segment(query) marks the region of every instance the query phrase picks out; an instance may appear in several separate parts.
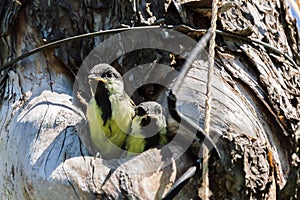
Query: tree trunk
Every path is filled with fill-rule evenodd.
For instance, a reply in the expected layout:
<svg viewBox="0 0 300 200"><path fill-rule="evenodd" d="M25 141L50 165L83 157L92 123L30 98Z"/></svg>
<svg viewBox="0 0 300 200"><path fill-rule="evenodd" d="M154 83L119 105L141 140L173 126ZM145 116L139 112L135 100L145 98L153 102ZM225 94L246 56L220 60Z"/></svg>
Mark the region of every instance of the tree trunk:
<svg viewBox="0 0 300 200"><path fill-rule="evenodd" d="M212 193L211 199L300 199L299 183L300 179L299 164L300 113L299 36L295 22L290 15L285 1L276 0L246 1L235 0L230 2L220 1L217 25L216 51L213 88L211 132L222 157L210 162L209 169L210 189ZM190 150L170 145L167 150L174 153L186 152L167 161L160 149L153 148L135 157L108 161L102 159L91 151L85 128L86 122L84 108L75 106L81 104L80 99L76 102L78 94L73 92L75 77L83 61L92 49L106 40L109 36L99 36L93 38L73 41L38 53L24 59L8 69L2 70L0 80L1 108L0 133L0 194L2 199L91 199L95 198L114 199L161 199L195 159ZM170 1L141 0L137 1L122 0L116 1L75 1L68 3L62 0L48 1L16 1L2 0L0 7L1 33L0 49L1 65L22 54L47 43L79 34L122 27L161 24L177 26L176 30L196 40L200 39L203 34L201 30L210 28L211 10L211 1ZM152 62L150 71L140 68L135 72L140 74L133 80L124 75L124 81L133 85L139 84L141 77L148 77L148 81L162 81L161 77L175 80L162 65L167 65L179 71L190 49L182 49L180 53L147 48L149 49L133 51L114 60L110 63L124 74L136 66ZM178 109L203 127L207 61L199 56L194 62L184 81L178 94ZM165 91L156 85L148 85L139 89L132 97L136 103L148 100L157 100L167 109ZM195 199L201 195L201 174L197 174L177 195L176 199ZM168 123L170 133L177 124L169 118ZM166 39L172 42L172 34L168 36L161 34ZM153 39L149 44L166 42ZM150 35L136 39L151 40ZM249 38L264 42L264 44L250 41ZM134 38L120 38L126 40L136 42ZM180 44L185 47L187 42Z"/></svg>

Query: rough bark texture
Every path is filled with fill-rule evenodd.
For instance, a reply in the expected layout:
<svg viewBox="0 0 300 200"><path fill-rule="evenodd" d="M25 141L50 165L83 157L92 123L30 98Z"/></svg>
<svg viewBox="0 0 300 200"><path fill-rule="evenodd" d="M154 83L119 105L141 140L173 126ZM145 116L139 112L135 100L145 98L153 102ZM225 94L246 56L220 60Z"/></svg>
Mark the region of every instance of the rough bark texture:
<svg viewBox="0 0 300 200"><path fill-rule="evenodd" d="M296 22L290 17L284 0L271 0L249 1L221 1L218 19L218 29L244 37L254 38L266 42L287 55L297 64L295 65L282 55L278 54L266 47L237 38L217 36L216 60L213 95L212 126L212 134L216 138L223 158L210 165L210 182L212 194L211 199L251 199L299 198L300 194L299 184L300 92L300 74L299 35L296 29ZM2 72L0 89L1 95L0 108L1 112L0 123L0 197L6 199L68 199L72 198L87 199L97 198L132 199L159 199L167 192L174 182L193 162L189 151L178 159L172 161L165 167L159 167L164 165L161 153L158 149L152 149L134 158L108 162L89 154L85 145L81 142L79 125L86 122L81 110L72 105L72 94L74 75L90 50L108 37L104 36L69 43L34 55L24 59L7 71ZM211 15L211 1L206 0L198 1L131 1L127 0L111 1L79 1L67 2L63 0L47 1L18 1L2 0L0 7L1 34L0 49L1 64L34 48L52 41L84 33L115 28L125 25L133 26L151 25L157 22L175 25L185 24L190 27L199 29L208 28ZM201 60L196 60L186 78L179 95L179 106L185 114L203 124L205 91L207 64ZM156 62L169 65L179 70L182 65L182 58L174 55L158 50L145 50L129 54L113 63L122 74L134 66L145 63ZM201 191L200 174L185 186L176 198L181 199L196 198ZM135 98L136 102L157 98L158 87L144 87ZM202 34L192 29L186 28L180 30L198 40ZM164 93L157 99L166 107ZM169 119L169 126L174 126L173 122Z"/></svg>

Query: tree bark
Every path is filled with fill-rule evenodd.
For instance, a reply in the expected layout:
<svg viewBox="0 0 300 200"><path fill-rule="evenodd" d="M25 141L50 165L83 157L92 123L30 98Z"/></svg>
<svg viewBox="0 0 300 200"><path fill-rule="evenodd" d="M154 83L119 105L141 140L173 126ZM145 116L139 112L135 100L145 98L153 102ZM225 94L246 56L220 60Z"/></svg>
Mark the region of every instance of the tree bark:
<svg viewBox="0 0 300 200"><path fill-rule="evenodd" d="M222 156L220 160L211 161L209 167L210 189L212 193L211 199L296 199L300 197L299 146L300 131L299 35L295 22L290 15L285 1L277 0L244 1L235 0L230 2L220 0L217 29L235 36L217 34L212 110L211 134L215 139ZM72 104L74 78L81 64L90 51L109 36L102 36L89 39L74 41L33 55L22 60L10 68L1 72L0 85L1 98L0 105L1 114L0 127L0 197L8 199L95 199L161 199L169 190L175 181L195 160L190 150L176 159L169 160L167 166L160 150L153 148L133 158L107 161L92 153L86 140L84 127L87 123L83 111ZM68 3L62 0L48 1L15 1L3 0L0 6L1 34L0 49L1 65L16 57L37 47L59 39L90 32L116 28L126 25L130 26L153 25L159 23L170 25L181 25L175 29L197 40L204 34L198 30L209 28L211 15L211 1L170 1L130 1L126 0L112 1L75 1ZM185 79L178 96L178 107L183 113L203 126L207 62L197 58ZM148 63L168 65L175 69L180 69L184 61L183 57L167 52L147 49L130 53L112 63L123 74L135 66ZM157 100L167 109L165 92L153 85L141 88L133 98L136 103L146 100ZM181 191L175 198L179 199L195 199L201 195L201 175L197 174ZM284 54L280 54L267 46L244 39L256 39L272 46ZM169 118L169 130L179 125ZM182 151L171 146L169 151ZM130 81L134 83L140 81L135 79Z"/></svg>

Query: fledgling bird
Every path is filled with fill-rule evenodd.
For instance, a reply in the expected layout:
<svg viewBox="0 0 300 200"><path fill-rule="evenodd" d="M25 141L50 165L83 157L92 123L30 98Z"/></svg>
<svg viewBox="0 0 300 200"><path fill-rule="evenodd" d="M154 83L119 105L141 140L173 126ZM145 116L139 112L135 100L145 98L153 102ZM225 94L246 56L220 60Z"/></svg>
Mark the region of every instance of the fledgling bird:
<svg viewBox="0 0 300 200"><path fill-rule="evenodd" d="M131 131L126 140L126 145L127 155L131 155L135 154L140 153L152 147L165 144L168 142L166 134L167 134L167 126L165 117L163 111L162 106L158 103L154 101L150 101L148 102L144 102L140 104L136 107L136 114L132 121Z"/></svg>
<svg viewBox="0 0 300 200"><path fill-rule="evenodd" d="M115 68L107 64L98 64L91 69L88 77L92 92L92 97L87 106L87 118L89 123L90 133L90 137L93 144L97 149L101 155L101 157L107 159L116 158L121 155L123 146L127 136L127 134L131 127L133 117L135 116L135 105L131 99L124 90L124 84L121 76ZM97 86L95 92L92 90L93 86Z"/></svg>

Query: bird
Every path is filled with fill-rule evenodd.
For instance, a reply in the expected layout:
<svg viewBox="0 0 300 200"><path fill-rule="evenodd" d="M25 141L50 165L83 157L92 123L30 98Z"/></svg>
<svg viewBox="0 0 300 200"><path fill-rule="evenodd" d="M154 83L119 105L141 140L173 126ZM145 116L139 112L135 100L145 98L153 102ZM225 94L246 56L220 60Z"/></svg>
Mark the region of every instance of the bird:
<svg viewBox="0 0 300 200"><path fill-rule="evenodd" d="M168 143L166 118L165 117L162 106L158 103L154 101L146 101L148 102L143 102L136 106L136 114L132 121L132 124L130 133L126 139L126 146L125 148L127 152L127 156L138 154L151 148L159 145L163 145Z"/></svg>
<svg viewBox="0 0 300 200"><path fill-rule="evenodd" d="M124 83L121 75L115 68L110 65L105 63L101 63L94 66L90 71L88 78L91 89L92 96L87 106L86 114L90 132L90 138L93 145L100 154L102 158L107 159L119 158L124 153L122 149L126 140L128 134L131 129L132 121L136 113L135 104L127 94L124 89ZM94 88L96 87L94 92Z"/></svg>

